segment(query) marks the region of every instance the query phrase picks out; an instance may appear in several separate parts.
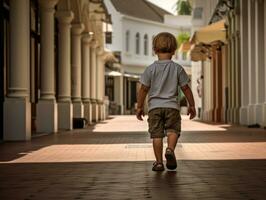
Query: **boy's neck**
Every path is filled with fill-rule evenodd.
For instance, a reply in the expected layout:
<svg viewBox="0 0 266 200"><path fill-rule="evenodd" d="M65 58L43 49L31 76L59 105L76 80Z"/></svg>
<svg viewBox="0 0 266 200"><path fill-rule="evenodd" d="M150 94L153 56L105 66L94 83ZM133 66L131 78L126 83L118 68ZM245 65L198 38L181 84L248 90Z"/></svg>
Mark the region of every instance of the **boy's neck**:
<svg viewBox="0 0 266 200"><path fill-rule="evenodd" d="M157 53L158 59L159 60L171 60L172 59L172 55L174 54L170 53Z"/></svg>

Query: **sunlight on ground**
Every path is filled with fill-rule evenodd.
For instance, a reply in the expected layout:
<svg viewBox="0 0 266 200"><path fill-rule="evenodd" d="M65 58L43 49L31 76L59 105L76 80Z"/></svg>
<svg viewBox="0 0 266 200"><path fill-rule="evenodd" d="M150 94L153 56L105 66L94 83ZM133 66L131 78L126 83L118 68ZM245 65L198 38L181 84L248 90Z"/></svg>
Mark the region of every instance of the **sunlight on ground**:
<svg viewBox="0 0 266 200"><path fill-rule="evenodd" d="M73 162L87 162L132 161L153 161L154 159L152 144L148 143L138 143L136 144L84 144L82 145L78 144L70 145L52 145L29 153L20 158L4 163L42 163ZM266 159L266 142L253 142L251 143L179 143L176 150L176 156L178 160L221 160L262 159Z"/></svg>
<svg viewBox="0 0 266 200"><path fill-rule="evenodd" d="M94 128L93 132L147 132L148 128L147 120L147 116L144 117L144 121L138 121L134 115L128 116L129 115L124 115L122 116L110 116L110 118L112 118L107 120L103 123L96 124L95 128ZM225 131L227 127L230 127L230 125L224 125L222 124L218 125L208 124L200 122L193 120L194 121L189 120L189 117L185 115L182 115L182 130L185 131Z"/></svg>
<svg viewBox="0 0 266 200"><path fill-rule="evenodd" d="M78 135L73 134L74 138L70 136L70 140L65 140L70 143L61 144L47 143L46 146L37 150L17 153L15 160L14 157L7 162L0 162L3 163L48 163L71 162L81 162L134 161L154 161L154 156L151 142L143 143L141 139L139 144L135 142L134 137L137 138L139 133L147 134L148 125L146 121L139 121L133 116L111 116L111 118L95 126L93 137L97 139L97 143L83 144L85 143L75 143L75 141L80 141ZM201 136L205 134L204 131L209 134L215 133L217 137L217 132L240 134L243 132L251 132L248 128L226 125L210 124L189 120L187 116L182 116L182 130L194 133L195 141L179 143L176 149L176 156L178 160L219 160L266 159L266 143L264 139L263 142L255 142L246 141L242 142L238 141L228 142L221 135L219 142L201 142L197 141L197 132L201 132ZM88 140L92 137L83 137L91 131L83 129L82 132L82 139ZM119 133L125 138L135 136L128 142L122 142L121 137L117 137ZM101 138L106 136L105 140L102 142ZM105 132L102 134L97 134L97 132ZM132 134L130 136L126 134L127 132ZM228 131L230 128L233 132ZM111 136L113 133L116 137ZM232 135L232 137L236 137L236 135ZM110 139L111 143L107 143ZM163 147L167 147L165 143Z"/></svg>

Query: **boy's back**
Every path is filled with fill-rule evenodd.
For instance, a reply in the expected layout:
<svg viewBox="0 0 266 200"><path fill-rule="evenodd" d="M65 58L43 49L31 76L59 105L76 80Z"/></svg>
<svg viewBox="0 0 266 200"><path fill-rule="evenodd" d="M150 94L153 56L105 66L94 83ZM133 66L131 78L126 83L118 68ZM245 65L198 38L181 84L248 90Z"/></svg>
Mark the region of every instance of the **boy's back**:
<svg viewBox="0 0 266 200"><path fill-rule="evenodd" d="M181 118L179 110L179 105L177 100L178 90L178 86L180 86L188 100L189 104L188 112L190 115L190 119L194 118L196 114L194 104L194 100L193 95L188 85L189 79L186 73L182 67L171 60L177 48L176 38L172 34L165 32L157 34L153 40L153 49L158 57L158 61L156 61L145 70L140 79L141 86L138 95L138 101L136 115L139 120L143 120L142 116L144 116L144 101L148 92L149 100L149 108L148 117L149 131L150 135L153 140L153 146L156 160L153 165L152 170L155 171L163 171L164 168L162 156L163 144L163 139L166 135L168 137L167 144L168 146L165 151L166 165L168 169L175 169L177 166L174 150L181 131Z"/></svg>
<svg viewBox="0 0 266 200"><path fill-rule="evenodd" d="M178 90L178 86L183 86L189 83L189 78L182 67L176 63L171 60L159 60L148 66L139 81L144 85L150 88L148 96L149 97L148 102L148 106L149 110L156 108L170 108L179 109L179 104L177 100Z"/></svg>

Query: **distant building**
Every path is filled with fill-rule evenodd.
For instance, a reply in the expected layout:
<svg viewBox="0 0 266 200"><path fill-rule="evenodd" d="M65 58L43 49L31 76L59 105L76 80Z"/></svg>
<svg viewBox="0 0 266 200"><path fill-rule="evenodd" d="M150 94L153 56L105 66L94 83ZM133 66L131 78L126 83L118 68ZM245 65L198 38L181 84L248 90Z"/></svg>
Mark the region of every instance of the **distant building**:
<svg viewBox="0 0 266 200"><path fill-rule="evenodd" d="M112 113L117 114L130 114L134 113L136 100L139 76L145 69L149 65L157 59L152 50L152 41L155 35L161 32L169 32L176 36L181 32L190 32L191 22L190 16L174 16L168 12L145 0L104 0L108 11L112 15L113 29L112 44L106 46L113 51L118 53L120 58L120 68L116 68L119 73L114 73L114 75L106 75L106 81L108 90L111 94L105 94L108 96L111 104L116 104L112 107L117 111ZM190 62L189 58L178 56L178 51L173 59L185 67L190 75Z"/></svg>

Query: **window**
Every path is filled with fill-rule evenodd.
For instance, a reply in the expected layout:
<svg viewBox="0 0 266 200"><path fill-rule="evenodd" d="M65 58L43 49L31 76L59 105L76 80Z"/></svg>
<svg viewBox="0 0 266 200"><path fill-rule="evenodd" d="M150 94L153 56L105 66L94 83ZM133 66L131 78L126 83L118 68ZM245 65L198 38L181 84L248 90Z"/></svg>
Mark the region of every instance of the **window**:
<svg viewBox="0 0 266 200"><path fill-rule="evenodd" d="M129 52L130 50L130 32L128 29L126 32L126 51Z"/></svg>
<svg viewBox="0 0 266 200"><path fill-rule="evenodd" d="M196 7L193 11L193 18L196 19L202 19L203 8L201 7Z"/></svg>
<svg viewBox="0 0 266 200"><path fill-rule="evenodd" d="M155 56L155 53L153 49L153 45L152 46L152 56ZM152 38L152 45L153 43L153 41L155 37L155 35L153 35Z"/></svg>
<svg viewBox="0 0 266 200"><path fill-rule="evenodd" d="M135 40L136 41L136 45L135 48L136 46L135 52L136 54L140 54L140 34L138 33L137 32Z"/></svg>
<svg viewBox="0 0 266 200"><path fill-rule="evenodd" d="M144 39L144 55L146 55L147 57L148 53L148 36L149 35L145 34Z"/></svg>

